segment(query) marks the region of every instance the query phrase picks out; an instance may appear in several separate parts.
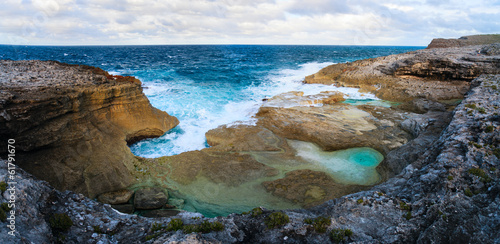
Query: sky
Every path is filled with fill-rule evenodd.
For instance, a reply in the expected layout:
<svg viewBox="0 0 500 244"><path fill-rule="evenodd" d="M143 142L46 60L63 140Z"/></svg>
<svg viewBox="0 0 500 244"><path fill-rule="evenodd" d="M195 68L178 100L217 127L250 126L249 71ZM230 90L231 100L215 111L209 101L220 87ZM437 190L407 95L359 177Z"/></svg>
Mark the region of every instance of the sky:
<svg viewBox="0 0 500 244"><path fill-rule="evenodd" d="M378 1L356 0L194 0L127 0L123 1L113 0L2 0L0 11L0 44L35 45L124 45L185 44L297 44L320 45L382 45L425 46L434 38L456 38L467 35L500 33L500 0L493 1L479 0L412 0L402 1L388 0Z"/></svg>

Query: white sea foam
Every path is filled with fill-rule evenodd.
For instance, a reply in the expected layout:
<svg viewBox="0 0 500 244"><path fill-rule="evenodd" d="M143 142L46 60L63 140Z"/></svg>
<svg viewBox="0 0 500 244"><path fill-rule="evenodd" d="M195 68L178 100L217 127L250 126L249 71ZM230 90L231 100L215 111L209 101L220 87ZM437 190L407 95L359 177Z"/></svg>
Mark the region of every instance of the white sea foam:
<svg viewBox="0 0 500 244"><path fill-rule="evenodd" d="M272 72L265 76L260 84L236 88L226 84L208 85L198 84L191 80L183 78L167 84L158 81L144 82L144 92L154 106L175 116L181 121L178 127L159 138L144 140L131 147L134 154L144 157L155 157L179 154L183 152L202 149L207 147L205 133L210 130L222 125L251 124L256 122L254 116L263 102L262 100L283 93L291 91L302 91L306 95L313 95L325 91L340 91L351 99L365 99L369 98L376 99L373 95L367 94L361 95L356 88L346 88L317 84L303 84L302 81L305 76L312 74L332 63L320 63L314 62L300 65L298 69L283 69Z"/></svg>

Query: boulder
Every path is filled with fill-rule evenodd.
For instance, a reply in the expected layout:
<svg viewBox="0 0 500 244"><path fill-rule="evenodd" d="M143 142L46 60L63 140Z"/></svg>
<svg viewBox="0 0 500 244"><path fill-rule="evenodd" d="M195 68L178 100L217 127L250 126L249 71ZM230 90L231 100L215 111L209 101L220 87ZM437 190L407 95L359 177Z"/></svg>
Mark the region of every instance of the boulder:
<svg viewBox="0 0 500 244"><path fill-rule="evenodd" d="M128 203L130 199L134 193L134 191L126 189L122 190L104 193L98 196L98 201L108 204L121 204Z"/></svg>
<svg viewBox="0 0 500 244"><path fill-rule="evenodd" d="M164 207L168 200L168 192L166 195L162 188L152 187L148 187L150 188L145 188L137 190L135 194L134 201L134 207L137 209L158 209Z"/></svg>

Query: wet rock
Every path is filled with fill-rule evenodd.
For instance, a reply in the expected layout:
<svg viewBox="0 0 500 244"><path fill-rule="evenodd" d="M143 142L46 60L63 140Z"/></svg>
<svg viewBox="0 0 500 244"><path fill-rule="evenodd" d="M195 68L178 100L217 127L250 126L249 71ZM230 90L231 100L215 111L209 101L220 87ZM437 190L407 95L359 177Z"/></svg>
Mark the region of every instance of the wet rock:
<svg viewBox="0 0 500 244"><path fill-rule="evenodd" d="M145 188L137 190L135 194L134 201L134 207L137 209L158 209L164 207L168 200L168 194L165 194L164 190L160 188L152 187L148 187L150 188Z"/></svg>
<svg viewBox="0 0 500 244"><path fill-rule="evenodd" d="M157 210L144 211L142 214L142 216L151 218L166 217L171 217L175 216L181 212L177 210L165 209L155 209Z"/></svg>
<svg viewBox="0 0 500 244"><path fill-rule="evenodd" d="M168 203L169 205L173 205L175 209L176 208L179 209L183 209L185 202L183 199L179 199L169 198Z"/></svg>
<svg viewBox="0 0 500 244"><path fill-rule="evenodd" d="M111 205L112 208L117 210L122 213L133 214L135 209L133 204L119 204L115 205Z"/></svg>
<svg viewBox="0 0 500 244"><path fill-rule="evenodd" d="M347 186L336 183L334 179L324 172L320 172L306 169L304 170L299 170L288 172L284 178L272 181L264 182L262 184L266 189L276 195L293 202L298 203L304 206L313 206L323 202L328 199L333 199L354 191L364 188L360 186Z"/></svg>
<svg viewBox="0 0 500 244"><path fill-rule="evenodd" d="M400 105L398 108L415 113L422 114L426 113L429 111L446 111L446 106L441 103L433 101L426 99L418 98L420 99L415 99L409 102Z"/></svg>
<svg viewBox="0 0 500 244"><path fill-rule="evenodd" d="M104 193L98 196L98 201L99 201L106 204L121 204L128 203L134 193L134 191L126 189L125 189L117 191Z"/></svg>

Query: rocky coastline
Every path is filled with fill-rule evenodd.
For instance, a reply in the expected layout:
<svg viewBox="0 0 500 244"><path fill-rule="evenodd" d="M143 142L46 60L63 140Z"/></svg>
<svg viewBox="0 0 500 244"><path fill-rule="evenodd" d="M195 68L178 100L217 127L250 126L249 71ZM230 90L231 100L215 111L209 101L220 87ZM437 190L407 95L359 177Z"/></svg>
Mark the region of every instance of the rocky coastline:
<svg viewBox="0 0 500 244"><path fill-rule="evenodd" d="M20 164L16 175L17 191L31 197L19 199L16 209L26 209L16 220L17 236L9 236L5 225L0 231L9 243L41 242L92 243L166 243L305 243L354 242L410 243L423 242L498 243L500 239L497 229L500 224L500 120L498 115L500 103L500 44L455 48L431 49L331 66L305 78L305 83L319 83L361 88L382 99L401 103L397 106L387 107L343 104L342 94L325 94L319 97L305 97L298 93L284 94L268 100L256 115L257 125L222 126L206 133L210 148L157 159L144 159L133 156L127 148L127 142L160 135L179 123L176 119L151 107L141 91L140 81L125 77L114 77L99 69L83 66L73 66L52 62L29 61L33 70L74 70L70 77L54 77L68 82L53 84L39 72L27 78L22 74L31 74L24 65L11 61L2 61L3 77L1 100L0 132L3 138L14 136L20 152L19 160L31 165ZM160 218L149 218L119 213L109 205L129 203L133 193L125 188L135 189L134 206L148 210L149 206L170 204L169 195L161 190L173 182L182 187L202 179L218 184L235 187L261 178L272 179L261 184L272 195L307 208L292 210L274 211L260 208L241 214L231 214L227 217L205 218L200 214L185 212L170 212L165 208L155 216L176 216ZM329 175L317 170L294 168L282 176L279 167L268 163L299 160L293 140L312 142L325 152L356 147L371 147L382 153L385 158L376 169L381 178L377 185L340 185ZM48 163L42 155L76 151L71 157L88 156L71 162L57 157ZM64 212L73 224L64 229L53 225L53 217ZM3 162L0 171L1 180L10 173ZM43 116L32 113L35 108L53 112ZM69 94L79 103L64 101L62 94ZM6 203L10 196L5 190L0 201ZM110 170L97 173L91 170L101 166ZM146 188L142 182L152 182L157 188ZM73 175L72 179L58 177L56 173ZM141 200L141 194L158 196L152 201L151 197ZM41 82L22 83L38 77ZM99 196L101 203L86 198ZM302 106L320 102L324 106ZM114 147L105 146L103 142L113 142ZM301 106L280 106L280 104L297 104ZM172 226L178 221L182 222L177 229ZM49 181L50 185L30 175ZM120 190L118 195L105 195ZM82 131L91 131L87 138ZM85 166L76 162L88 162ZM223 230L214 226L223 225Z"/></svg>

